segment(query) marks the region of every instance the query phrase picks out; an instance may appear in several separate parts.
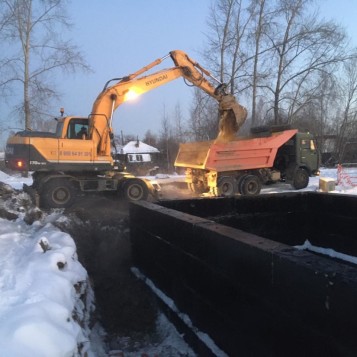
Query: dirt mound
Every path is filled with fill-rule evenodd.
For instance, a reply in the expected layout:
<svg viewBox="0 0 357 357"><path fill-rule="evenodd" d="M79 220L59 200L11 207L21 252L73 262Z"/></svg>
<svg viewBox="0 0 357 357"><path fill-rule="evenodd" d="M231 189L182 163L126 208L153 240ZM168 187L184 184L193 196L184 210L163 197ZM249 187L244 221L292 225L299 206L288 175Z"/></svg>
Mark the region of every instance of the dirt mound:
<svg viewBox="0 0 357 357"><path fill-rule="evenodd" d="M0 182L0 217L6 219L11 220L15 220L22 215L24 220L27 224L31 224L42 217L43 213L40 209L34 206L32 202L30 197L22 191L17 190L13 189L10 185Z"/></svg>

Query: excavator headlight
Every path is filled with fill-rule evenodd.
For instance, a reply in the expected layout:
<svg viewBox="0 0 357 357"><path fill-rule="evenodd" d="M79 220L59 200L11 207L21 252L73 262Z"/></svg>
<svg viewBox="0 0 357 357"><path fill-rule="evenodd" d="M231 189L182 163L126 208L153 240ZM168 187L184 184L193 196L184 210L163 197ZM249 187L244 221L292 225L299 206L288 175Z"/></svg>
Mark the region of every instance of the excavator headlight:
<svg viewBox="0 0 357 357"><path fill-rule="evenodd" d="M136 99L139 95L139 93L137 93L134 89L130 89L126 92L125 97L125 101L128 101Z"/></svg>

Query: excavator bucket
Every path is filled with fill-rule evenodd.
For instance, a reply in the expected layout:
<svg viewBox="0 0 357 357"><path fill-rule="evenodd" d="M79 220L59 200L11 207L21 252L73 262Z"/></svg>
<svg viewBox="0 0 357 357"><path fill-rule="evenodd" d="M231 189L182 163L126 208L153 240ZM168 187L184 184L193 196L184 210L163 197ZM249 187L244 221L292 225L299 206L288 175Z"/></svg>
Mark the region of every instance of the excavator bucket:
<svg viewBox="0 0 357 357"><path fill-rule="evenodd" d="M226 95L221 98L219 105L219 116L220 114L219 123L219 132L215 142L225 143L233 140L236 134L244 123L246 119L247 115L247 110L242 106L238 103L233 95Z"/></svg>

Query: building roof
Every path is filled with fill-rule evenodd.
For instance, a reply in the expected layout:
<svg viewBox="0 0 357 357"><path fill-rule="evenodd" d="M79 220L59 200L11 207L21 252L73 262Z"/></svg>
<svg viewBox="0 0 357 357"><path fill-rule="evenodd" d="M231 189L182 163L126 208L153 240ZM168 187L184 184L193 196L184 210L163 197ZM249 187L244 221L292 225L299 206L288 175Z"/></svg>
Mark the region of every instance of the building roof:
<svg viewBox="0 0 357 357"><path fill-rule="evenodd" d="M121 148L121 152L124 154L131 154L142 153L140 154L147 153L159 153L160 151L156 148L147 144L144 143L138 140L134 140L136 141L131 141L129 142Z"/></svg>

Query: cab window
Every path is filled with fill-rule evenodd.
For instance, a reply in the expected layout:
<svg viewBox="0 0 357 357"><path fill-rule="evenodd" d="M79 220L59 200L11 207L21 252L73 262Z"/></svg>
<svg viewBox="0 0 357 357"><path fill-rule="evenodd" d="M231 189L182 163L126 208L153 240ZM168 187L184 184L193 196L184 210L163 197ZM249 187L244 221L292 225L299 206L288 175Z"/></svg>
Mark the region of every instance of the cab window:
<svg viewBox="0 0 357 357"><path fill-rule="evenodd" d="M87 120L79 119L72 119L69 124L67 131L67 138L72 139L79 139L83 140L88 138L88 122Z"/></svg>
<svg viewBox="0 0 357 357"><path fill-rule="evenodd" d="M315 151L316 150L316 146L315 145L314 140L310 139L301 139L301 148L304 149L308 149L312 151Z"/></svg>
<svg viewBox="0 0 357 357"><path fill-rule="evenodd" d="M302 149L310 149L310 140L306 139L301 139L301 143L300 144Z"/></svg>

